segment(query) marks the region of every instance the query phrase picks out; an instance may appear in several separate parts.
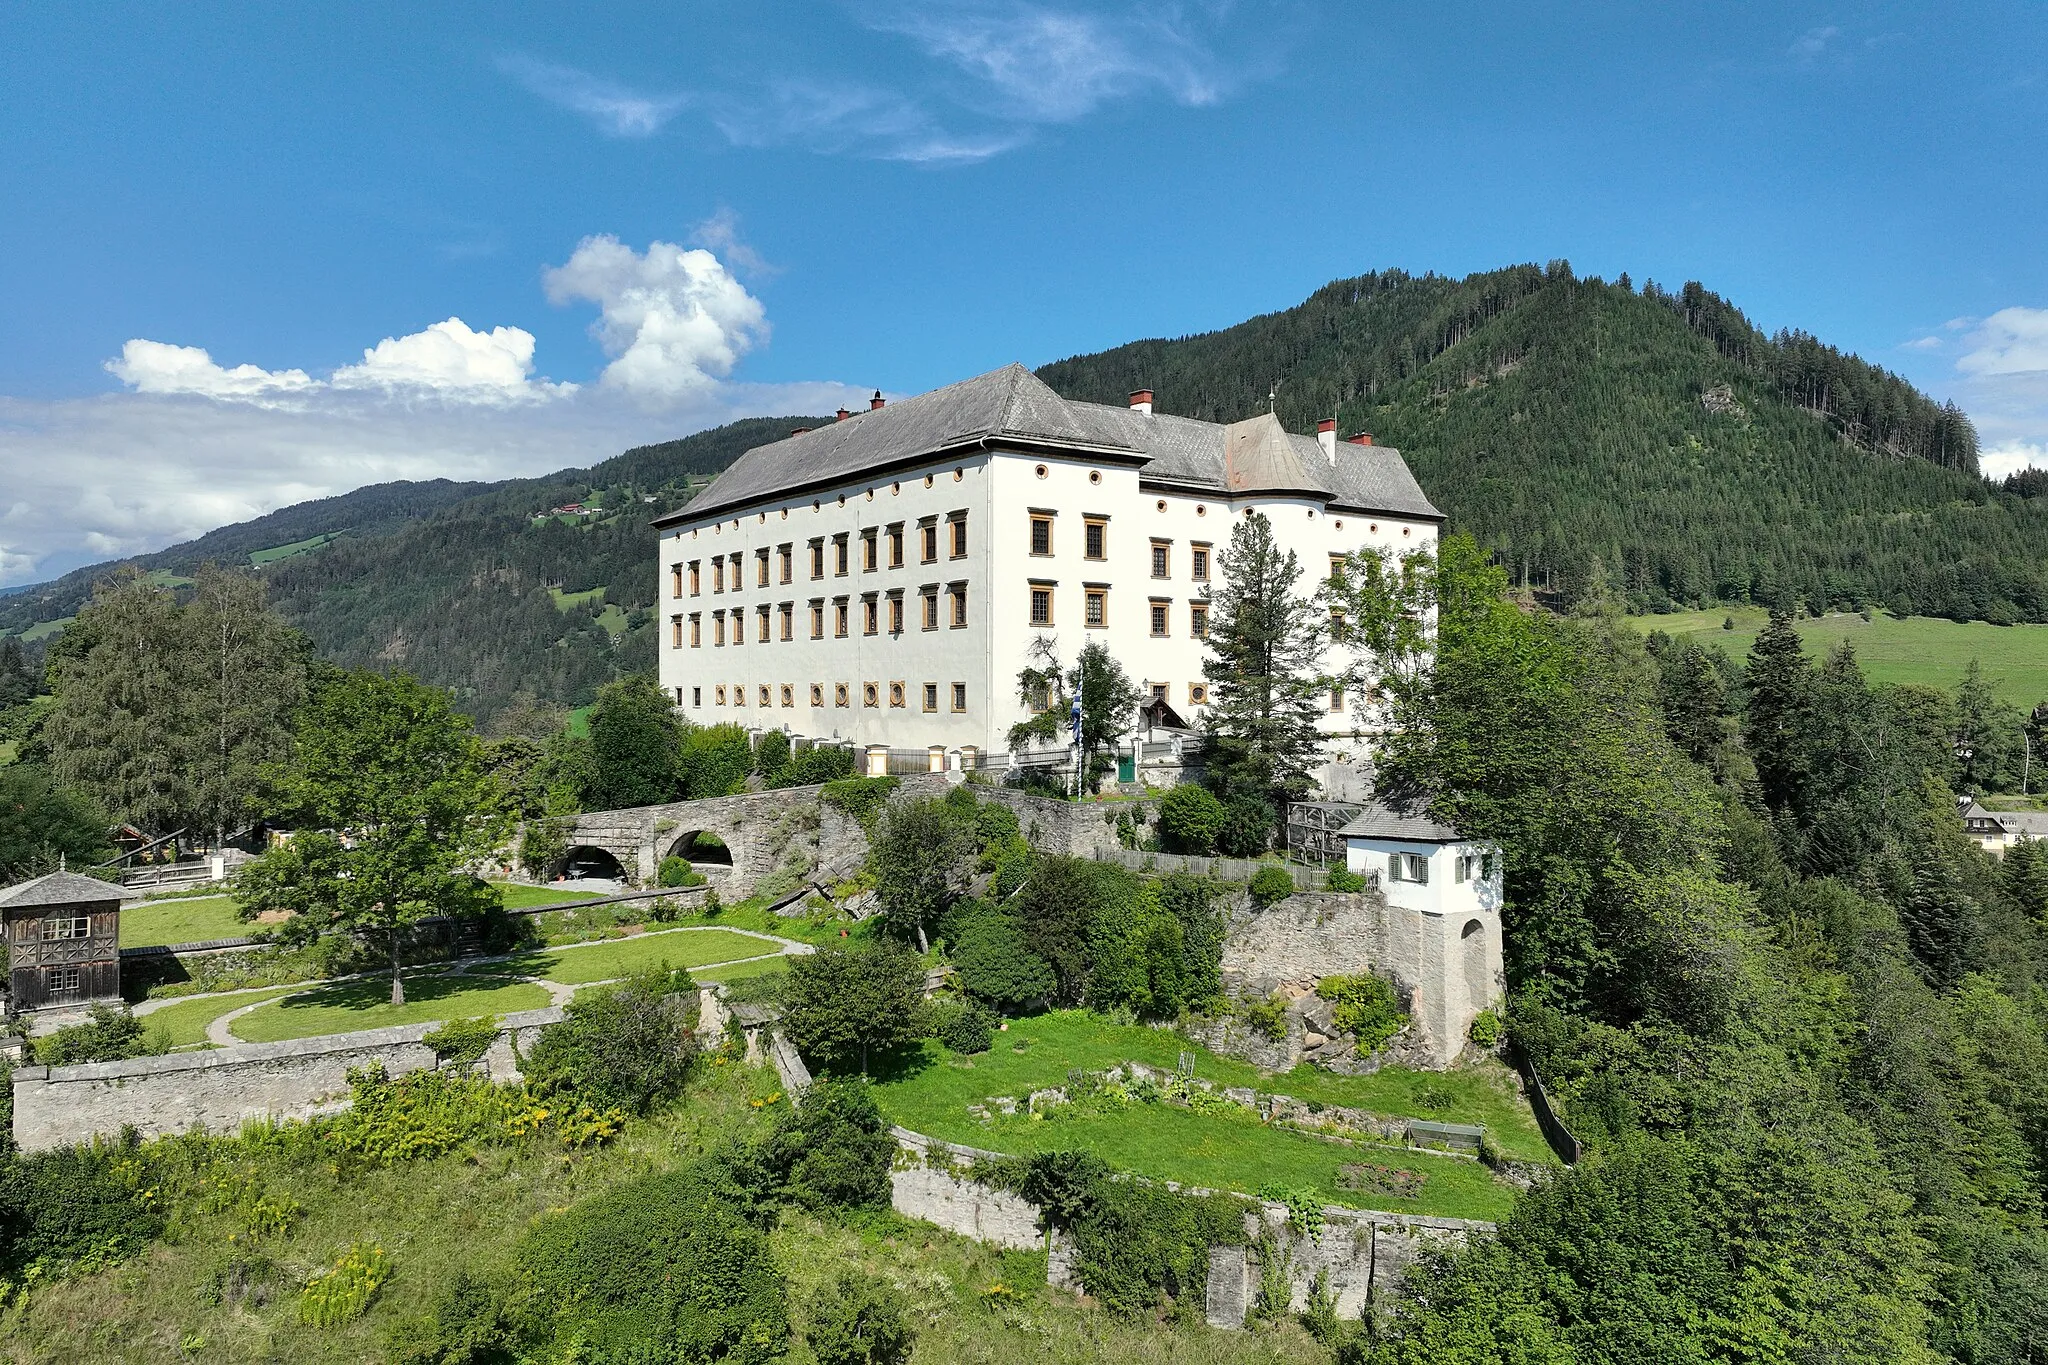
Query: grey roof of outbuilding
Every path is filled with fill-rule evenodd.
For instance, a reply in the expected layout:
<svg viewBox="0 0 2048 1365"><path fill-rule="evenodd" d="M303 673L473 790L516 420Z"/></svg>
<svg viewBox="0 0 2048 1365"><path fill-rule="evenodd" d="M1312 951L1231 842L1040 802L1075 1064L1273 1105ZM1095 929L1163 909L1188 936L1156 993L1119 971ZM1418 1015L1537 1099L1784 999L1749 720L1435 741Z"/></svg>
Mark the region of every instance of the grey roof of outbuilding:
<svg viewBox="0 0 2048 1365"><path fill-rule="evenodd" d="M1339 443L1334 467L1315 438L1287 433L1270 413L1229 425L1064 399L1020 364L1013 365L749 450L685 507L656 520L656 526L676 524L904 465L945 452L987 443L1074 450L1139 465L1141 481L1161 487L1231 496L1255 493L1289 493L1319 498L1337 508L1441 520L1394 448Z"/></svg>
<svg viewBox="0 0 2048 1365"><path fill-rule="evenodd" d="M1342 836L1425 842L1456 842L1462 837L1456 829L1437 821L1418 809L1391 806L1380 802L1367 802L1362 811L1338 831Z"/></svg>
<svg viewBox="0 0 2048 1365"><path fill-rule="evenodd" d="M0 890L0 909L10 909L119 901L124 896L123 888L112 883L66 871L52 873Z"/></svg>
<svg viewBox="0 0 2048 1365"><path fill-rule="evenodd" d="M1989 812L2009 834L2026 836L2038 839L2048 839L2048 811L2001 811Z"/></svg>

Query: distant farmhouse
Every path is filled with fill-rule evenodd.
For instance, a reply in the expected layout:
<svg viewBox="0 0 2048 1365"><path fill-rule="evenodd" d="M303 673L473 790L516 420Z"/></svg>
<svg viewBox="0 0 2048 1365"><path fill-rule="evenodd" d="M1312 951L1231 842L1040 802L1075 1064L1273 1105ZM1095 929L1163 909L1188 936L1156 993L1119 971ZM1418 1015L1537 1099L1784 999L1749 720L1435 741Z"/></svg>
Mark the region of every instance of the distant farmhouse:
<svg viewBox="0 0 2048 1365"><path fill-rule="evenodd" d="M1330 420L1313 436L1289 434L1270 413L1226 425L1155 413L1151 392L1133 393L1127 408L1065 400L1018 364L906 400L885 404L748 451L684 508L657 520L667 628L660 652L660 681L694 722L731 722L879 750L930 752L941 767L976 766L1008 751L1008 729L1030 714L1016 687L1036 639L1050 636L1068 664L1087 640L1100 638L1153 699L1151 718L1195 724L1208 702L1201 666L1210 608L1204 599L1235 521L1257 510L1300 557L1309 592L1341 555L1370 545L1398 552L1434 548L1442 521L1396 451L1362 434L1340 441ZM1333 691L1323 729L1335 750L1359 735L1352 705ZM1325 665L1334 673L1346 662L1333 650Z"/></svg>
<svg viewBox="0 0 2048 1365"><path fill-rule="evenodd" d="M1972 799L1965 799L1961 804L1961 813L1966 832L1983 848L1995 856L2002 856L2005 850L2022 839L2048 840L2048 811L1991 811Z"/></svg>

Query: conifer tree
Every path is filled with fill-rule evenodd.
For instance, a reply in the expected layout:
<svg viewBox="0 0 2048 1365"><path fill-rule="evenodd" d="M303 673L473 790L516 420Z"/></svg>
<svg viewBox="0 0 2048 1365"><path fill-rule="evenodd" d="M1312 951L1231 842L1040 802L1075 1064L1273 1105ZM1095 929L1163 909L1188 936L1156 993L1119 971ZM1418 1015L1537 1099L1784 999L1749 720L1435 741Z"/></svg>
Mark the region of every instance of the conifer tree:
<svg viewBox="0 0 2048 1365"><path fill-rule="evenodd" d="M1788 612L1774 608L1767 625L1753 644L1745 672L1750 697L1744 720L1744 738L1754 760L1764 801L1772 810L1783 810L1797 799L1805 772L1798 744L1799 729L1813 672Z"/></svg>
<svg viewBox="0 0 2048 1365"><path fill-rule="evenodd" d="M180 655L193 674L186 686L198 711L191 776L194 811L220 846L254 814L265 770L288 755L290 721L305 691L307 641L266 609L262 579L209 564L199 570L192 602L184 609L181 635L190 642L190 656Z"/></svg>
<svg viewBox="0 0 2048 1365"><path fill-rule="evenodd" d="M1211 780L1228 794L1253 793L1271 800L1298 799L1312 790L1310 772L1321 744L1317 724L1329 682L1321 670L1322 627L1314 601L1296 591L1303 572L1296 553L1280 545L1268 517L1255 511L1234 526L1229 544L1218 556L1222 582L1209 590L1210 629L1203 671L1209 686L1208 733Z"/></svg>

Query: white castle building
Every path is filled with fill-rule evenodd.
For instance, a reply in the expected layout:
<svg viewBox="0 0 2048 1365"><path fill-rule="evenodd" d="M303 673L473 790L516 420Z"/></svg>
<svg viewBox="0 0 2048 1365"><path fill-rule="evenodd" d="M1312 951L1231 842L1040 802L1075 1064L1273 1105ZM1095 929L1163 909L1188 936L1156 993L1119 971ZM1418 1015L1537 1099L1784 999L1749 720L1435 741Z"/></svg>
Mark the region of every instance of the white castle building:
<svg viewBox="0 0 2048 1365"><path fill-rule="evenodd" d="M1399 551L1434 547L1442 521L1396 451L1361 436L1340 442L1331 421L1316 436L1290 435L1270 413L1225 425L1155 413L1149 391L1120 407L1065 400L1018 364L869 411L748 451L684 508L659 519L662 682L690 720L942 755L948 765L1006 752L1008 728L1030 714L1017 689L1037 639L1049 636L1068 665L1088 639L1102 638L1133 680L1193 726L1208 702L1202 672L1210 587L1236 519L1262 511L1301 560L1308 592L1329 573L1333 558L1369 545ZM1352 706L1333 692L1325 728L1336 746L1357 733Z"/></svg>

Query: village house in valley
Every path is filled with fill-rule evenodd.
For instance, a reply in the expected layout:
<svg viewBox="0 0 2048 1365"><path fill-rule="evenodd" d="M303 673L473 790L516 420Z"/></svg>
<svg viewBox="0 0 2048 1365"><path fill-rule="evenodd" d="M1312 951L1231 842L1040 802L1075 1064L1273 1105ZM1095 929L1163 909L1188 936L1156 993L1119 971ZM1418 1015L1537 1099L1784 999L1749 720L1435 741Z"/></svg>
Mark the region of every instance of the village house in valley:
<svg viewBox="0 0 2048 1365"><path fill-rule="evenodd" d="M1120 408L1064 399L1018 364L909 399L885 404L747 452L686 507L657 521L665 629L659 675L682 712L697 723L733 722L877 750L929 752L955 767L1006 752L1008 728L1028 715L1016 682L1040 637L1050 637L1067 663L1089 639L1101 638L1144 691L1192 725L1208 702L1201 666L1210 608L1205 596L1236 521L1257 510L1302 560L1305 591L1329 573L1334 558L1369 545L1396 551L1433 548L1442 521L1396 452L1362 435L1341 442L1331 421L1315 437L1288 433L1270 413L1226 425L1156 413L1149 391ZM1323 728L1336 746L1357 734L1355 707L1333 690Z"/></svg>

